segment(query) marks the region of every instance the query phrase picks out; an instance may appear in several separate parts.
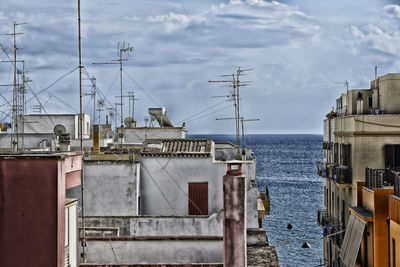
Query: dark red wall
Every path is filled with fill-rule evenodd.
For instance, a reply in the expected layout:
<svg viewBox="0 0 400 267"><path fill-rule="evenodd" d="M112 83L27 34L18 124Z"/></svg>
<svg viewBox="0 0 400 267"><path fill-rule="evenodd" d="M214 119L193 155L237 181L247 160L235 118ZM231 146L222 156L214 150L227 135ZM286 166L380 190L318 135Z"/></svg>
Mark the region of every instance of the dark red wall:
<svg viewBox="0 0 400 267"><path fill-rule="evenodd" d="M50 267L62 266L64 258L64 228L65 220L64 216L65 194L65 176L58 168L60 163L56 157L49 159L0 159L0 266L5 267L46 266Z"/></svg>

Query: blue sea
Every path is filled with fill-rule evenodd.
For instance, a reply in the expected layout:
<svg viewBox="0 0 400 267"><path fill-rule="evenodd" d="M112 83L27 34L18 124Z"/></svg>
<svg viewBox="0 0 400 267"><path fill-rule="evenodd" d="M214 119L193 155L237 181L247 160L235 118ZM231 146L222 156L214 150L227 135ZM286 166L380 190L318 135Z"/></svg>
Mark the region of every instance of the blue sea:
<svg viewBox="0 0 400 267"><path fill-rule="evenodd" d="M271 202L271 214L263 219L263 224L267 231L267 235L270 245L276 247L281 266L319 266L323 260L322 243L322 230L317 224L317 209L323 209L323 179L317 175L316 162L323 158L322 149L322 135L246 135L246 145L252 149L257 159L257 182L261 191L264 185L268 186ZM228 141L235 143L235 135L192 135L188 137L209 138L215 141ZM306 241L310 243L311 248L302 248L302 243ZM287 229L288 222L293 226L292 230Z"/></svg>

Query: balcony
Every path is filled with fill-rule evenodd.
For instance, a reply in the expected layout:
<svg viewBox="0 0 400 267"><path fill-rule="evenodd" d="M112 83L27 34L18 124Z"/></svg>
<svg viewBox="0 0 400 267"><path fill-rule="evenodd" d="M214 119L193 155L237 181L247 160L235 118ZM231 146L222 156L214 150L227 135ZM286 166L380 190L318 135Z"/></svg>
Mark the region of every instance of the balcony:
<svg viewBox="0 0 400 267"><path fill-rule="evenodd" d="M366 167L365 178L365 186L371 190L385 187L386 186L394 186L395 194L395 195L400 196L399 180L400 178L400 169L398 168L373 169L367 168Z"/></svg>
<svg viewBox="0 0 400 267"><path fill-rule="evenodd" d="M319 226L323 227L323 235L326 236L330 236L331 240L335 242L338 247L341 247L343 240L345 232L343 232L339 234L333 235L334 234L341 231L345 229L344 224L344 222L340 222L340 220L336 217L326 211L322 210L318 210L317 213L317 222Z"/></svg>
<svg viewBox="0 0 400 267"><path fill-rule="evenodd" d="M324 178L329 178L333 180L335 182L339 184L352 184L352 176L351 167L349 166L340 166L332 164L326 164L322 162L317 162L318 175Z"/></svg>

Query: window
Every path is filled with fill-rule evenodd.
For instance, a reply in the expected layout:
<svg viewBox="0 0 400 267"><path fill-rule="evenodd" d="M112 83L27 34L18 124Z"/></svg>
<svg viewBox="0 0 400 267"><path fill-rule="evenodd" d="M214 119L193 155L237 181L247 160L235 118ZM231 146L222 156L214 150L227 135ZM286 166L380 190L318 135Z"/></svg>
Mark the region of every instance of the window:
<svg viewBox="0 0 400 267"><path fill-rule="evenodd" d="M189 211L189 215L208 215L208 183L206 182L204 183L189 183L189 198L188 203Z"/></svg>
<svg viewBox="0 0 400 267"><path fill-rule="evenodd" d="M392 240L392 251L393 263L393 267L396 267L396 241L393 237Z"/></svg>
<svg viewBox="0 0 400 267"><path fill-rule="evenodd" d="M334 146L334 163L337 164L338 164L338 143L335 143Z"/></svg>
<svg viewBox="0 0 400 267"><path fill-rule="evenodd" d="M371 108L372 108L373 99L372 96L369 96L368 99L368 107Z"/></svg>
<svg viewBox="0 0 400 267"><path fill-rule="evenodd" d="M340 154L341 158L341 165L344 166L351 166L351 144L341 144Z"/></svg>
<svg viewBox="0 0 400 267"><path fill-rule="evenodd" d="M69 246L69 208L65 208L65 247Z"/></svg>
<svg viewBox="0 0 400 267"><path fill-rule="evenodd" d="M386 145L384 146L385 158L385 167L400 167L400 145L396 144L397 145Z"/></svg>

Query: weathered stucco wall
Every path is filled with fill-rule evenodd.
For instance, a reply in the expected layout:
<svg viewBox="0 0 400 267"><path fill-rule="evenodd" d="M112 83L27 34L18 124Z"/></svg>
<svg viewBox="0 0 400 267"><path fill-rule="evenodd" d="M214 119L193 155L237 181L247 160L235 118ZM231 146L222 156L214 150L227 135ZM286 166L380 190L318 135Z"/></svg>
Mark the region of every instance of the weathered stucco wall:
<svg viewBox="0 0 400 267"><path fill-rule="evenodd" d="M137 171L139 164L126 161L102 161L101 163L96 161L84 161L85 188L85 215L90 216L131 216L138 215L138 198L141 192L137 192L138 175ZM80 187L67 191L67 197L80 199Z"/></svg>
<svg viewBox="0 0 400 267"><path fill-rule="evenodd" d="M115 227L119 228L119 235L122 236L222 236L222 212L212 214L209 216L137 216L115 217L86 217L86 225L94 231L96 227L99 229L103 227Z"/></svg>
<svg viewBox="0 0 400 267"><path fill-rule="evenodd" d="M49 114L51 115L43 114L31 114L24 116L25 123L24 132L27 133L54 133L54 127L58 124L62 124L65 128L67 133L70 133L71 138L79 138L78 134L80 125L79 124L79 116L75 114ZM83 125L84 123L83 134L84 138L89 138L90 134L90 117L88 114L84 114L84 118ZM20 127L22 127L22 121L19 122Z"/></svg>
<svg viewBox="0 0 400 267"><path fill-rule="evenodd" d="M24 148L31 149L36 149L40 148L41 143L42 145L47 144L45 145L49 147L50 150L51 144L53 141L53 147L55 147L56 143L56 138L55 134L50 133L48 134L25 134L24 137ZM5 133L4 134L0 134L0 149L11 148L11 134ZM19 147L22 148L22 135L20 134L18 139Z"/></svg>
<svg viewBox="0 0 400 267"><path fill-rule="evenodd" d="M222 209L222 178L226 171L226 164L214 164L211 157L204 157L200 158L196 157L177 158L171 157L166 158L156 157L145 157L141 158L141 164L142 182L141 180L142 203L141 207L142 215L188 215L189 212L188 207L189 202L188 197L188 182L208 182L208 214L215 213Z"/></svg>
<svg viewBox="0 0 400 267"><path fill-rule="evenodd" d="M155 128L147 127L141 128L122 128L122 132L124 135L124 143L143 143L145 139L160 139L181 138L185 138L186 134L186 129L179 127L153 127ZM117 132L121 132L121 128L119 128Z"/></svg>
<svg viewBox="0 0 400 267"><path fill-rule="evenodd" d="M208 182L208 214L215 213L222 209L222 177L226 174L227 168L226 163L222 162L214 162L211 157L197 158L199 157L186 157L188 158L174 157L163 158L161 157L143 157L141 160L141 170L142 174L141 185L141 189L142 203L141 207L142 215L188 215L188 183L193 182ZM249 180L255 179L255 165L253 160L243 164L243 171L246 176L247 182L249 186ZM249 207L254 206L257 213L257 202L252 199L252 203L248 203ZM255 191L253 186L250 190ZM254 194L256 198L258 192ZM249 196L252 193L248 192Z"/></svg>
<svg viewBox="0 0 400 267"><path fill-rule="evenodd" d="M222 262L222 240L170 240L126 241L110 241L106 239L105 241L88 240L87 253L88 256L87 263L109 263L113 262L128 263L218 263Z"/></svg>

